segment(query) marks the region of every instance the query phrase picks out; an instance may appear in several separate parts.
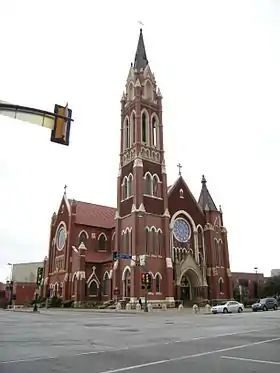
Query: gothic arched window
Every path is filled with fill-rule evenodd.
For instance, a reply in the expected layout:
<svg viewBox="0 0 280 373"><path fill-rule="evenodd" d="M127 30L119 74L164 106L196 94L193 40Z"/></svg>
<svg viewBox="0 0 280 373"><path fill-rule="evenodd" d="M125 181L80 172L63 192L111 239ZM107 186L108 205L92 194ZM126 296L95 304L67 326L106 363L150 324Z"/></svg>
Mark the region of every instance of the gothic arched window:
<svg viewBox="0 0 280 373"><path fill-rule="evenodd" d="M155 228L152 228L151 232L152 234L152 247L151 254L154 255L156 254L156 233Z"/></svg>
<svg viewBox="0 0 280 373"><path fill-rule="evenodd" d="M155 147L157 147L157 123L155 115L152 119L152 145Z"/></svg>
<svg viewBox="0 0 280 373"><path fill-rule="evenodd" d="M85 232L82 232L79 237L79 246L82 242L86 247L87 240L87 236Z"/></svg>
<svg viewBox="0 0 280 373"><path fill-rule="evenodd" d="M223 293L223 280L221 277L219 280L219 287L220 293Z"/></svg>
<svg viewBox="0 0 280 373"><path fill-rule="evenodd" d="M146 226L145 231L145 253L148 254L148 242L149 234L149 230Z"/></svg>
<svg viewBox="0 0 280 373"><path fill-rule="evenodd" d="M125 177L123 183L123 199L129 198L128 197L128 181L127 177Z"/></svg>
<svg viewBox="0 0 280 373"><path fill-rule="evenodd" d="M146 185L146 194L148 195L152 195L152 179L150 174L148 174L150 173L146 174L146 179L145 177Z"/></svg>
<svg viewBox="0 0 280 373"><path fill-rule="evenodd" d="M132 130L132 142L135 143L136 137L136 133L135 118L135 114L133 111L132 118L131 128Z"/></svg>
<svg viewBox="0 0 280 373"><path fill-rule="evenodd" d="M154 175L153 178L153 194L154 196L158 196L158 179L156 175Z"/></svg>
<svg viewBox="0 0 280 373"><path fill-rule="evenodd" d="M143 143L147 143L147 116L145 112L143 112L142 115L142 127L141 125L142 133L142 141Z"/></svg>
<svg viewBox="0 0 280 373"><path fill-rule="evenodd" d="M90 296L97 296L98 294L98 286L96 281L92 281L89 286L88 292Z"/></svg>
<svg viewBox="0 0 280 373"><path fill-rule="evenodd" d="M133 176L130 174L128 178L127 185L127 198L131 197L132 195L132 186Z"/></svg>
<svg viewBox="0 0 280 373"><path fill-rule="evenodd" d="M156 288L156 293L160 293L160 284L161 278L159 274L157 274L155 278Z"/></svg>
<svg viewBox="0 0 280 373"><path fill-rule="evenodd" d="M158 231L158 255L161 256L162 254L162 232L160 231Z"/></svg>
<svg viewBox="0 0 280 373"><path fill-rule="evenodd" d="M125 147L128 148L130 147L130 136L129 125L129 121L127 118L125 121Z"/></svg>
<svg viewBox="0 0 280 373"><path fill-rule="evenodd" d="M98 249L101 250L106 250L106 238L104 234L100 234L98 241Z"/></svg>

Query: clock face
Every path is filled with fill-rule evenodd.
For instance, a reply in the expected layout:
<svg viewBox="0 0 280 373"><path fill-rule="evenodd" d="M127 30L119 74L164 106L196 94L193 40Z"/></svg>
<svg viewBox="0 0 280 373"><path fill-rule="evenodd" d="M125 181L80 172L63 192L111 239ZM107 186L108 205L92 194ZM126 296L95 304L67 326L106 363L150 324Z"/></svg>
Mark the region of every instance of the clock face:
<svg viewBox="0 0 280 373"><path fill-rule="evenodd" d="M174 224L173 233L177 241L182 242L187 242L189 239L191 234L191 230L190 226L186 220L181 218L179 218L175 220Z"/></svg>
<svg viewBox="0 0 280 373"><path fill-rule="evenodd" d="M64 227L62 226L61 226L58 231L56 241L56 245L58 250L61 251L64 247L66 240L66 232Z"/></svg>

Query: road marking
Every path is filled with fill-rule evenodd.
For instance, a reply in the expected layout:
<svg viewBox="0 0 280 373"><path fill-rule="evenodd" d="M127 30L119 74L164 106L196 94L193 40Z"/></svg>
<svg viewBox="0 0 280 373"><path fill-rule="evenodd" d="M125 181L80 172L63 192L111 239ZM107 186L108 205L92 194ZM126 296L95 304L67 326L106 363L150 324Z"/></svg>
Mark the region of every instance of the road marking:
<svg viewBox="0 0 280 373"><path fill-rule="evenodd" d="M258 360L254 359L237 357L225 356L221 356L222 359L236 360L255 363L265 364L280 365L280 362L270 361L262 360Z"/></svg>
<svg viewBox="0 0 280 373"><path fill-rule="evenodd" d="M274 328L252 329L245 331L221 334L209 336L196 337L192 339L188 340L173 340L166 342L160 343L158 342L126 346L117 348L112 348L108 346L102 346L106 348L102 350L96 351L87 351L79 353L66 355L47 356L43 357L37 357L26 359L11 360L5 361L0 361L0 365L18 363L37 361L44 360L49 360L61 358L69 356L74 357L82 356L87 355L92 355L108 353L135 349L144 348L167 345L177 343L186 343L198 340L214 339L214 338L230 336L235 335L247 334L262 331L275 330L275 326Z"/></svg>
<svg viewBox="0 0 280 373"><path fill-rule="evenodd" d="M280 340L280 336L279 338L275 338L252 343L221 349L196 354L188 355L176 358L173 358L162 360L131 366L116 369L103 371L98 373L114 373L139 369L146 367L168 363L172 362L185 360L193 358L201 357L209 355L212 355L217 353L241 349L253 346L272 342Z"/></svg>

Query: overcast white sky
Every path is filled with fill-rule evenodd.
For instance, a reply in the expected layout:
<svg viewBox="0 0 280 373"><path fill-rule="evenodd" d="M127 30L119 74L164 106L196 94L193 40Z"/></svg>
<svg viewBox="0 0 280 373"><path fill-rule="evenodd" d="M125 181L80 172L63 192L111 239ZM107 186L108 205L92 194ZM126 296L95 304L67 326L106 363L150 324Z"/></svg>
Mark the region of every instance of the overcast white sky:
<svg viewBox="0 0 280 373"><path fill-rule="evenodd" d="M181 161L183 176L195 196L199 196L201 175L205 174L209 189L217 205L221 204L228 233L232 271L251 271L256 266L268 276L272 267L280 267L280 252L278 234L280 205L279 190L280 49L280 1L214 1L158 1L106 0L98 1L74 0L22 1L9 0L1 3L0 19L1 51L0 99L14 103L27 105L52 111L55 103L63 105L68 101L74 117L69 148L49 142L50 132L34 125L0 117L0 189L1 203L0 226L0 280L4 280L9 273L8 262L41 261L48 252L49 229L51 214L57 209L63 194L64 183L68 185L68 196L79 200L115 206L120 130L120 100L131 61L134 57L140 28L138 19L144 23L143 32L149 61L163 95L165 144L169 185L177 178L177 163Z"/></svg>

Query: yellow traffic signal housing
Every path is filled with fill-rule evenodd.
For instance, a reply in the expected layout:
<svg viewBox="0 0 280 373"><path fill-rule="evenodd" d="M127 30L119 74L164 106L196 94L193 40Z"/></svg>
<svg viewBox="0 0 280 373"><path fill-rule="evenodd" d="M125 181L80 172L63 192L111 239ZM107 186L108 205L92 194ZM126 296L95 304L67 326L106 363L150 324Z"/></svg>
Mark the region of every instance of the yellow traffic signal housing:
<svg viewBox="0 0 280 373"><path fill-rule="evenodd" d="M55 105L54 114L55 112L55 120L54 127L51 133L51 141L57 143L69 146L69 142L70 130L71 124L72 110L68 108L68 105L65 107L59 105Z"/></svg>

